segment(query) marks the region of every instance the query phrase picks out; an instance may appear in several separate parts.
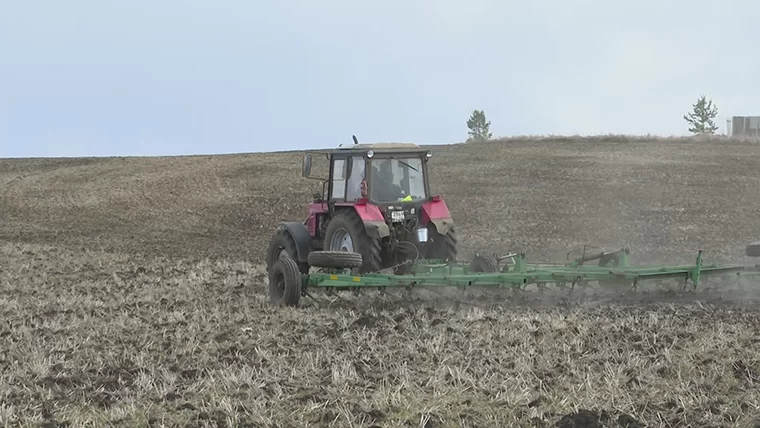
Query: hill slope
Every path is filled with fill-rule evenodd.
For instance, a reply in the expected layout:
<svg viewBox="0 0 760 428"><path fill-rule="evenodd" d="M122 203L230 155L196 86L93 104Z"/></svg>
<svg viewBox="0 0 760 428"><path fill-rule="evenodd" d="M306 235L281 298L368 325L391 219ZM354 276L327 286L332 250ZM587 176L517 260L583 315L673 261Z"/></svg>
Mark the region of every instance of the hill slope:
<svg viewBox="0 0 760 428"><path fill-rule="evenodd" d="M703 247L710 259L742 257L744 243L760 234L755 214L760 206L756 191L760 182L760 144L734 141L662 140L538 139L436 147L432 165L433 189L443 194L458 224L465 257L478 249L502 252L520 249L543 259L561 259L570 246L597 244L612 248L630 244L636 259L692 260L694 252ZM0 160L0 239L16 242L51 243L174 256L223 257L260 261L273 227L280 220L302 219L311 194L319 190L321 183L300 178L301 152L192 157Z"/></svg>
<svg viewBox="0 0 760 428"><path fill-rule="evenodd" d="M299 153L168 158L0 160L0 242L0 271L0 425L86 426L417 426L434 427L534 426L754 426L758 419L760 365L756 353L760 313L752 302L727 307L726 302L609 304L572 297L551 308L527 308L525 300L504 298L496 308L442 305L443 300L425 302L345 296L335 301L303 299L303 308L278 308L268 303L266 275L259 264L276 221L302 218L310 196L321 184L299 178ZM612 248L631 243L635 260L693 261L697 249L704 248L708 260L741 260L746 242L760 235L757 220L760 145L732 141L562 139L437 147L433 163L434 190L444 194L456 219L464 251L526 249L535 258L561 260L572 246L591 242Z"/></svg>

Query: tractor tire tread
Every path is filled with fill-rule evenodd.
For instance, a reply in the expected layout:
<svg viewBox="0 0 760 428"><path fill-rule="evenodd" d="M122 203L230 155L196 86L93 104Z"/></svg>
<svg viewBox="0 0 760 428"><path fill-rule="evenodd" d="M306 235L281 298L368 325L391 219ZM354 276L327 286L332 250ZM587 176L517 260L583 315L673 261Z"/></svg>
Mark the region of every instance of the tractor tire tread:
<svg viewBox="0 0 760 428"><path fill-rule="evenodd" d="M457 248L458 241L456 233L455 226L451 226L444 237L443 247L435 245L430 248L428 252L428 258L443 258L451 261L455 261L458 253ZM433 239L440 239L441 235L436 231L432 232ZM436 254L441 251L444 251L446 255Z"/></svg>
<svg viewBox="0 0 760 428"><path fill-rule="evenodd" d="M358 273L368 273L380 271L382 266L381 244L380 240L372 237L367 234L364 224L356 212L352 210L339 213L329 222L344 221L347 227L353 230L357 236L357 253L361 254L363 262L361 266L357 267ZM327 233L325 238L326 246L329 239L329 233ZM328 232L332 229L329 223L327 227Z"/></svg>

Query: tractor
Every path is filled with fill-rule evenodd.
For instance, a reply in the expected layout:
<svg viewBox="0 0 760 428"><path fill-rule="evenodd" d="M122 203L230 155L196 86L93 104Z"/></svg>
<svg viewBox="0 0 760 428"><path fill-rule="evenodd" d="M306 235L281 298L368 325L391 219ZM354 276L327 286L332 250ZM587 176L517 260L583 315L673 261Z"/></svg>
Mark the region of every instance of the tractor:
<svg viewBox="0 0 760 428"><path fill-rule="evenodd" d="M352 273L361 274L391 270L395 273L403 273L404 266L417 259L433 259L445 261L455 261L457 254L457 241L452 217L443 198L431 192L428 171L428 163L434 153L411 143L386 143L360 144L354 135L352 144L323 152L329 162L329 176L325 178L311 177L312 153L305 153L301 167L303 177L322 181L322 189L308 206L306 219L302 222L284 222L279 225L272 238L267 252L267 265L268 271L279 258L286 256L295 262L302 275L310 272L309 254L334 260L321 260L310 265L331 266L352 266ZM353 266L348 259L359 255L361 260L354 259Z"/></svg>

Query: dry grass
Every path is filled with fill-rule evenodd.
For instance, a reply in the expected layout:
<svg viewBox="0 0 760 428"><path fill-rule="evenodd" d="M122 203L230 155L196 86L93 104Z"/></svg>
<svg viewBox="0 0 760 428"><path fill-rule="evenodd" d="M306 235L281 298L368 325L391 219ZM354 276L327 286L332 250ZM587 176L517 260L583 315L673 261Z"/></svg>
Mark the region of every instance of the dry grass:
<svg viewBox="0 0 760 428"><path fill-rule="evenodd" d="M301 218L310 194L320 185L299 179L299 153L210 157L0 161L0 305L0 424L95 426L556 426L753 426L760 418L760 364L757 353L760 312L756 308L707 304L569 305L551 308L442 308L431 303L384 305L362 300L282 310L268 306L261 257L275 221ZM464 251L525 249L536 259L559 260L570 247L583 243L632 244L635 260L692 261L697 249L704 248L708 259L745 262L742 246L759 235L756 223L759 146L752 141L675 139L606 139L593 142L549 138L436 148L433 176L457 218Z"/></svg>
<svg viewBox="0 0 760 428"><path fill-rule="evenodd" d="M350 307L277 309L267 305L261 268L247 264L203 261L180 263L134 259L126 255L90 253L85 257L52 248L4 246L0 251L4 289L2 300L2 384L0 417L34 422L53 421L93 426L179 425L278 426L547 426L576 407L602 411L614 421L628 417L657 426L737 425L758 419L760 368L756 352L760 313L749 310L728 311L704 306L665 305L528 310L443 310L423 305L381 309L365 302L357 311Z"/></svg>

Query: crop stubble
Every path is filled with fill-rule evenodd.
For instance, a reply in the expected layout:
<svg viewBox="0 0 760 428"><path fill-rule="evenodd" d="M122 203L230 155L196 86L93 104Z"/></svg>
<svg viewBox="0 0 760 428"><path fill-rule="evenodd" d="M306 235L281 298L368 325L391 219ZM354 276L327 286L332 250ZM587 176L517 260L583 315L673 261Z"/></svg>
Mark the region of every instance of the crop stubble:
<svg viewBox="0 0 760 428"><path fill-rule="evenodd" d="M758 419L760 367L755 350L760 317L753 307L728 307L709 303L572 306L539 309L441 308L427 304L384 306L358 299L347 304L311 306L297 310L269 308L260 261L276 220L301 218L310 194L321 186L299 178L300 153L207 157L0 161L0 240L0 281L2 288L0 421L93 423L172 425L335 426L539 426L602 421L609 426L644 423L654 426L750 426ZM674 140L610 140L527 141L437 148L433 163L434 188L443 193L457 221L465 258L477 250L504 251L520 249L536 260L561 260L570 247L588 243L614 248L629 243L637 261L690 262L700 248L709 260L743 262L743 246L758 235L756 223L759 146L746 142Z"/></svg>

